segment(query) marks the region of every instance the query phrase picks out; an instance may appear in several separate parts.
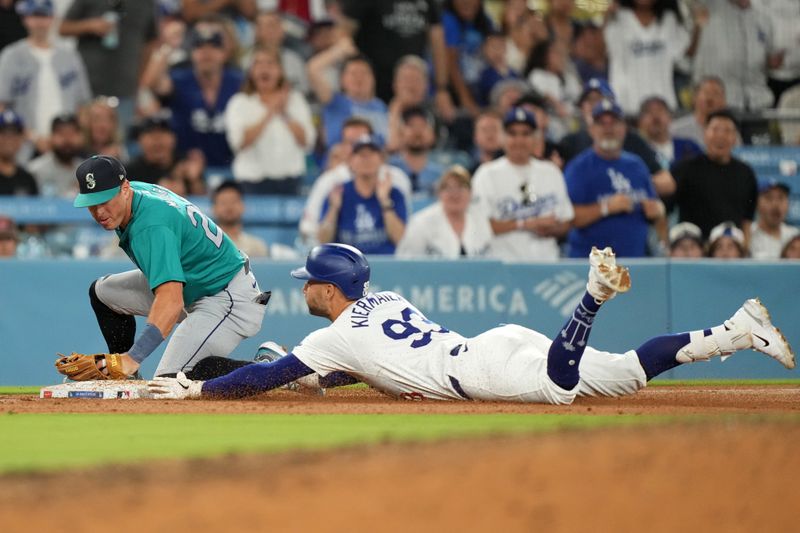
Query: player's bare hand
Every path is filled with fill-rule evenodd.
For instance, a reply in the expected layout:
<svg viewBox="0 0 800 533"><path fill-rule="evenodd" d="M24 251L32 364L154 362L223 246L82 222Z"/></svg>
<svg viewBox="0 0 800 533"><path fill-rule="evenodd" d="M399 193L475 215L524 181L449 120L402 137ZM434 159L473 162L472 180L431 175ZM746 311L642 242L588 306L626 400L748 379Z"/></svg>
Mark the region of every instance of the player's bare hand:
<svg viewBox="0 0 800 533"><path fill-rule="evenodd" d="M627 213L631 213L634 209L634 203L631 197L623 193L618 193L608 198L608 210L610 214Z"/></svg>
<svg viewBox="0 0 800 533"><path fill-rule="evenodd" d="M125 374L129 376L133 375L140 367L140 363L139 363L133 359L127 354L121 354L122 369Z"/></svg>
<svg viewBox="0 0 800 533"><path fill-rule="evenodd" d="M167 377L156 377L152 380L147 382L148 389L155 399L175 399L179 400L199 398L202 393L202 389L203 381L195 381L188 379L183 372L179 372L175 378Z"/></svg>

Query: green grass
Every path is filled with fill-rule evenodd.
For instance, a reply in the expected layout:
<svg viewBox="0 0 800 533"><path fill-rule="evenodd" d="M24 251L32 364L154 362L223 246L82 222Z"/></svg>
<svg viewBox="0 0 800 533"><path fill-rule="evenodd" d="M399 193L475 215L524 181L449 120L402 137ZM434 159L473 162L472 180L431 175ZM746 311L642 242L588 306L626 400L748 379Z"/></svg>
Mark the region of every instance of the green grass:
<svg viewBox="0 0 800 533"><path fill-rule="evenodd" d="M275 415L77 414L7 414L0 415L0 473L46 471L120 463L133 463L151 459L213 457L232 453L273 452L302 449L310 450L393 441L427 441L475 436L504 435L578 428L590 428L662 422L668 417L634 417L616 416L495 414L478 416L462 415Z"/></svg>
<svg viewBox="0 0 800 533"><path fill-rule="evenodd" d="M41 387L33 386L0 386L0 395L21 395L38 394Z"/></svg>

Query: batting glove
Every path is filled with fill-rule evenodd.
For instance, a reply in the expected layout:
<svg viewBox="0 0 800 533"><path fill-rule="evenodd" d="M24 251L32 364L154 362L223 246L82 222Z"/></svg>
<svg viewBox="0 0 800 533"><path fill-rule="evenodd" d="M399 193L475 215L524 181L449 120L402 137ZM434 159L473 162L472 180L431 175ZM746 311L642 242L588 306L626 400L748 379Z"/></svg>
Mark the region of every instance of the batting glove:
<svg viewBox="0 0 800 533"><path fill-rule="evenodd" d="M201 397L203 381L195 381L188 379L183 372L179 372L175 378L167 377L156 377L147 383L148 390L155 399L195 399Z"/></svg>

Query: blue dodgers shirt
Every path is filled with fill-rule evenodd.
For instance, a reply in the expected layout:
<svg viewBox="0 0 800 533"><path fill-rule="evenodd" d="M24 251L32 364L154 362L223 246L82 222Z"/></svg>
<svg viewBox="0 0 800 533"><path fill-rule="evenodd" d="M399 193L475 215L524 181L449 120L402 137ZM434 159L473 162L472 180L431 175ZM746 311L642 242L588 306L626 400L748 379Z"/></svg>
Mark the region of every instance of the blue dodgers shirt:
<svg viewBox="0 0 800 533"><path fill-rule="evenodd" d="M326 147L330 147L341 141L341 128L345 121L352 116L357 116L368 120L372 126L374 132L384 139L388 138L388 109L383 101L377 98L364 102L355 101L342 93L337 93L322 110L322 119L324 130Z"/></svg>
<svg viewBox="0 0 800 533"><path fill-rule="evenodd" d="M483 69L486 65L482 57L481 50L485 37L473 22L462 22L452 11L444 10L442 14L442 24L446 46L450 48L457 48L459 63L464 80L474 88L479 81Z"/></svg>
<svg viewBox="0 0 800 533"><path fill-rule="evenodd" d="M394 254L396 245L389 239L385 229L380 203L375 194L368 198L364 198L356 192L354 182L350 181L343 185L342 205L337 222L337 232L333 241L353 245L365 254ZM407 214L404 197L398 189L393 187L390 194L396 214L403 222L407 222ZM327 198L322 209L321 221L325 216L329 207Z"/></svg>
<svg viewBox="0 0 800 533"><path fill-rule="evenodd" d="M206 104L192 67L185 67L170 71L174 89L168 103L173 115L172 122L177 138L177 149L183 153L194 148L200 149L205 154L207 167L230 166L233 156L228 144L225 133L224 114L227 104L231 97L240 90L244 78L240 71L228 68L224 69L222 81L216 101L212 107Z"/></svg>
<svg viewBox="0 0 800 533"><path fill-rule="evenodd" d="M565 179L571 202L576 205L597 203L618 193L624 193L632 197L636 206L632 213L617 214L603 218L584 228L575 228L570 231L568 238L569 257L587 258L593 245L602 248L610 245L618 256L631 257L645 256L647 252L647 235L649 224L644 215L640 201L649 198L657 198L651 179L650 173L642 160L634 154L623 151L619 159L611 161L599 157L593 149L589 148L581 153L568 164L565 170Z"/></svg>

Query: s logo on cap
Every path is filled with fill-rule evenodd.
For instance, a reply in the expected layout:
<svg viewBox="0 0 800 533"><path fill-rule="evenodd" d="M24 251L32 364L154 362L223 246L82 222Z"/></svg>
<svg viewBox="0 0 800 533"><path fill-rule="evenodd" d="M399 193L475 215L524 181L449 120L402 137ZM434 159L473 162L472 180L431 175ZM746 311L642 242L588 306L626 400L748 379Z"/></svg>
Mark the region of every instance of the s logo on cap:
<svg viewBox="0 0 800 533"><path fill-rule="evenodd" d="M95 188L96 184L93 173L87 173L85 177L86 185L87 189L91 190Z"/></svg>

